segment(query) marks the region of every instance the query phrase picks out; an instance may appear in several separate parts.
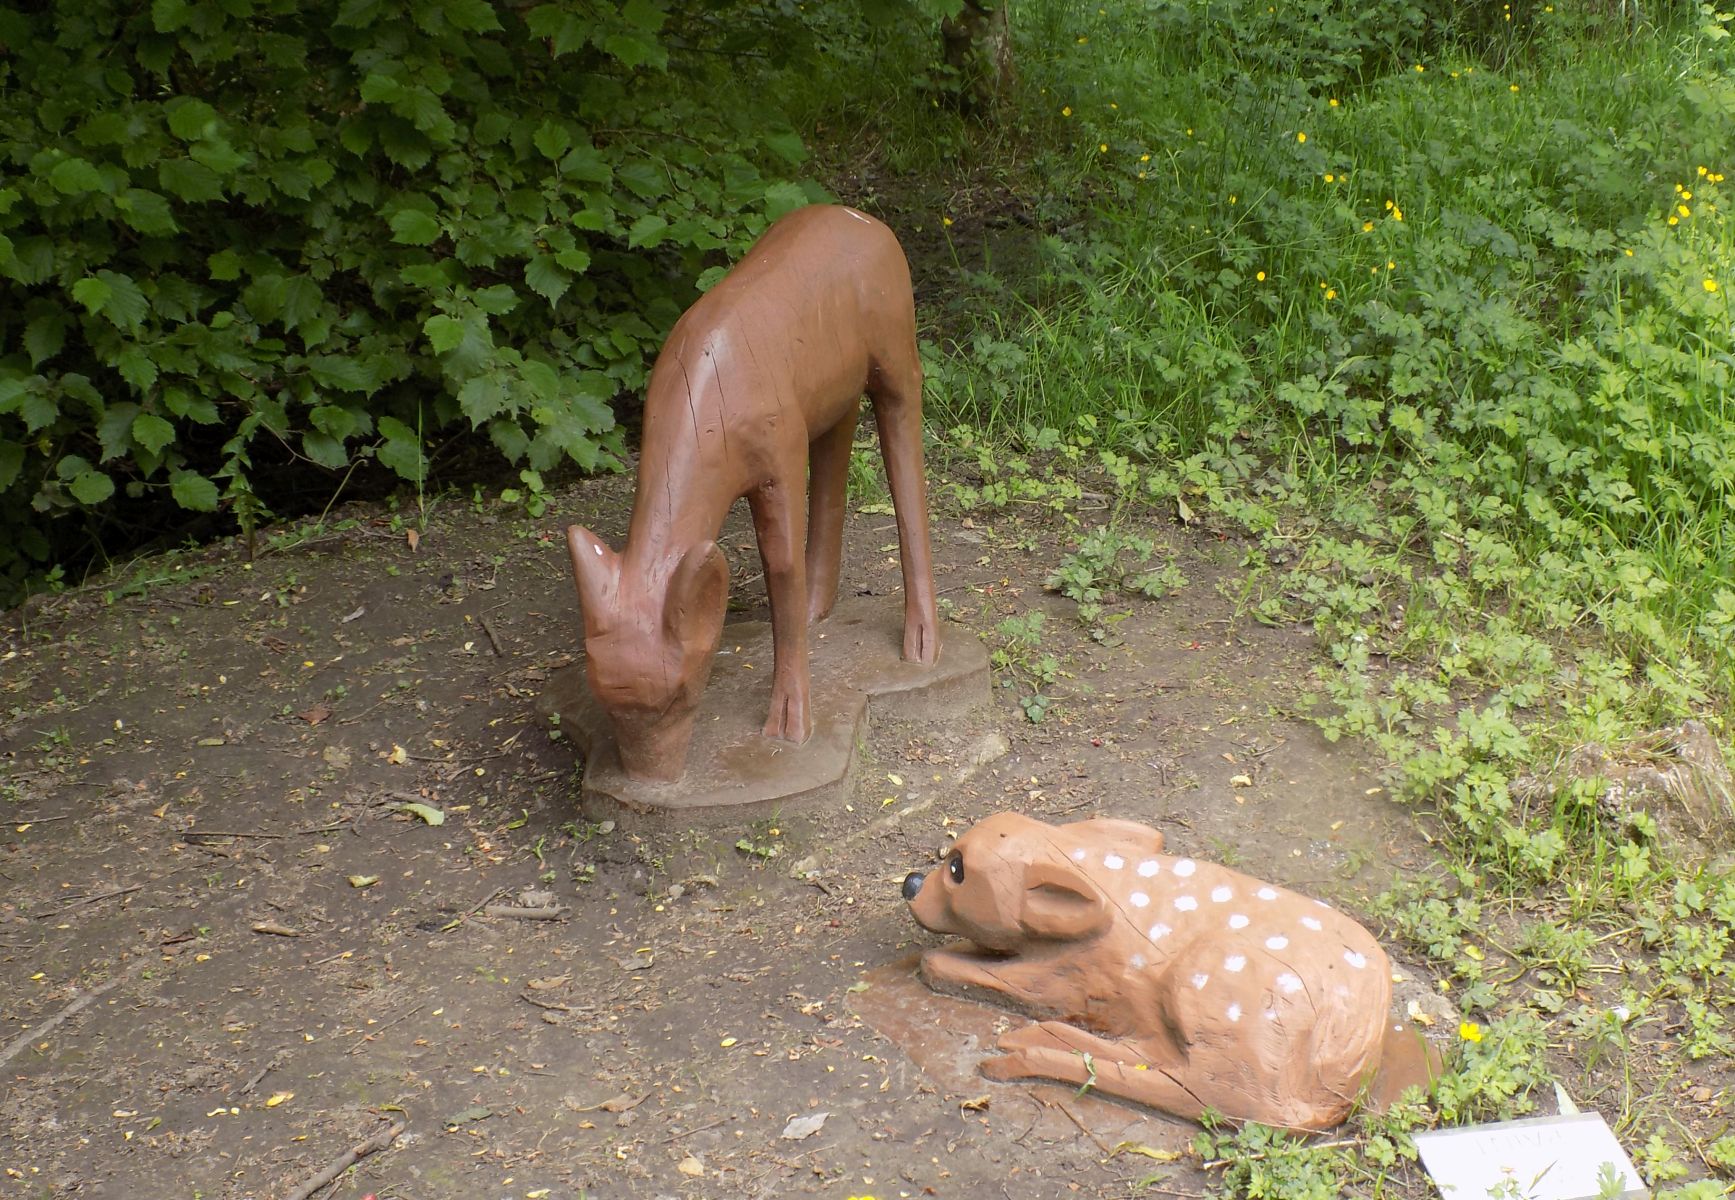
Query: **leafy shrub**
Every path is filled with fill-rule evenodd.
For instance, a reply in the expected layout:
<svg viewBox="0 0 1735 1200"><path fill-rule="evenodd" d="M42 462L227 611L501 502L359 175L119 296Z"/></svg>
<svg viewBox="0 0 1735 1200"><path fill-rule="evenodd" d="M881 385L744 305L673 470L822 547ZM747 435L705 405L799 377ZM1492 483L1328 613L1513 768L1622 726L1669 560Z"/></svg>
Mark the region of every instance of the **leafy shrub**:
<svg viewBox="0 0 1735 1200"><path fill-rule="evenodd" d="M773 104L726 102L750 60L768 71L806 46L792 17L755 5L579 0L513 5L484 0L152 0L61 0L0 15L0 408L0 604L15 596L23 579L91 537L170 527L187 514L227 511L249 525L277 501L284 469L317 466L335 482L369 460L416 484L428 471L428 451L474 429L510 462L538 472L564 461L595 468L621 449L610 402L642 385L648 360L704 270L739 252L771 218L820 194L791 180L805 149Z"/></svg>

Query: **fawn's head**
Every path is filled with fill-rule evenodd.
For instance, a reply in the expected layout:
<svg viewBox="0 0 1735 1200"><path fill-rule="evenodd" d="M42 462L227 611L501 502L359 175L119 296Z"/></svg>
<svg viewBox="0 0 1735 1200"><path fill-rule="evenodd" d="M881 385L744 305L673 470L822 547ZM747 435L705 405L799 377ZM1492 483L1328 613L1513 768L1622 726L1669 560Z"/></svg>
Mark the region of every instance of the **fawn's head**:
<svg viewBox="0 0 1735 1200"><path fill-rule="evenodd" d="M728 568L714 541L691 548L658 570L626 574L622 558L587 530L575 525L568 528L568 542L583 616L588 677L592 692L614 727L623 768L633 777L669 781L682 775L697 708L720 640L728 590Z"/></svg>

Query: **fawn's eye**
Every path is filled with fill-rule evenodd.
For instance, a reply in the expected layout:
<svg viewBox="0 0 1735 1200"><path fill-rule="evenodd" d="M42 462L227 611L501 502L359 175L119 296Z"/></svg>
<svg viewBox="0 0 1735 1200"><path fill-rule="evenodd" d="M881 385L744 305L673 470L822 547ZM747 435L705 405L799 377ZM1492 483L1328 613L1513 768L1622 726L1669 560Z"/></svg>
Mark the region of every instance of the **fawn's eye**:
<svg viewBox="0 0 1735 1200"><path fill-rule="evenodd" d="M947 869L954 883L963 884L965 877L965 866L961 855L954 855L948 860Z"/></svg>

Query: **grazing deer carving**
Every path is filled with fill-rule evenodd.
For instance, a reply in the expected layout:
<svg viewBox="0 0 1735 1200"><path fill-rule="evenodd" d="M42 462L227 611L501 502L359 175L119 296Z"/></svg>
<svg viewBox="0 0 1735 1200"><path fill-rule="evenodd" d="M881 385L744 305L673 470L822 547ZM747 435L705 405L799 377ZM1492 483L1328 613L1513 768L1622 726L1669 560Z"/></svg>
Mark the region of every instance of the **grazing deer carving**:
<svg viewBox="0 0 1735 1200"><path fill-rule="evenodd" d="M626 543L618 554L588 530L571 525L567 536L583 617L589 684L615 732L623 770L635 779L674 780L682 775L696 712L721 636L729 584L728 566L715 542L728 510L743 495L750 503L771 611L775 658L765 736L799 744L811 735L808 623L826 616L837 598L851 445L863 393L871 399L898 527L904 586L904 660L931 665L939 651L921 442L922 383L909 269L896 237L885 225L848 207L812 205L777 220L729 273L679 318L655 364L645 397L639 474Z"/></svg>

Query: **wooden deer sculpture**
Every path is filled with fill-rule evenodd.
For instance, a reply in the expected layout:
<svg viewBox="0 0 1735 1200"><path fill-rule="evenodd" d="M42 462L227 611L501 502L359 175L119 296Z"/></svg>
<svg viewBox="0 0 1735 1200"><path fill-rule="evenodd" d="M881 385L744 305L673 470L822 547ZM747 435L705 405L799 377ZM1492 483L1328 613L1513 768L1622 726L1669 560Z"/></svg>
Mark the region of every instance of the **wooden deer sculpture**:
<svg viewBox="0 0 1735 1200"><path fill-rule="evenodd" d="M937 870L907 877L903 889L917 923L931 930L965 937L973 945L925 951L920 972L931 987L1006 1002L1040 1020L999 1038L1000 1055L981 1065L990 1078L1052 1077L1197 1120L1209 1108L1226 1118L1306 1131L1326 1129L1344 1120L1403 1029L1390 1020L1391 966L1383 950L1361 925L1322 903L1208 862L1165 855L1161 832L1132 822L1100 819L1055 826L1007 812L981 821L960 837Z"/></svg>
<svg viewBox="0 0 1735 1200"><path fill-rule="evenodd" d="M921 440L922 383L909 269L896 237L885 225L846 206L811 206L777 220L734 268L678 320L654 366L644 404L640 467L626 544L618 555L587 529L569 526L568 543L582 609L589 684L615 732L623 770L635 779L672 780L682 776L698 703L719 644L728 594L728 568L715 540L730 506L744 495L750 503L771 612L775 658L765 736L800 744L811 735L808 625L831 611L838 588L850 452L863 393L872 403L898 528L904 585L904 660L931 665L939 651Z"/></svg>

